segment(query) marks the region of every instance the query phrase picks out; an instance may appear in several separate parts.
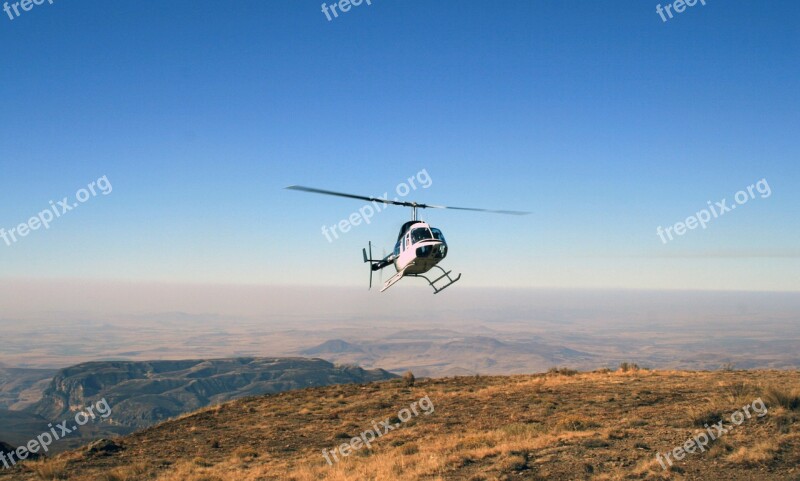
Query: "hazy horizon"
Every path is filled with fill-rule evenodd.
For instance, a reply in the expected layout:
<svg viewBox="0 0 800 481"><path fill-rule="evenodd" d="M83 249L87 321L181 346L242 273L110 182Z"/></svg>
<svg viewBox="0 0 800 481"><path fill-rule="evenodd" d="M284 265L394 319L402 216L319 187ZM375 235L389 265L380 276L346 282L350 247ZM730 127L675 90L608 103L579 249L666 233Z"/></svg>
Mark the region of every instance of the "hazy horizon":
<svg viewBox="0 0 800 481"><path fill-rule="evenodd" d="M363 288L239 286L105 282L33 281L27 283L0 281L0 302L5 306L0 322L6 341L0 352L0 363L30 367L61 367L85 361L116 359L142 360L250 356L298 356L328 340L343 340L362 346L352 352L321 354L322 358L395 370L419 362L421 372L479 371L464 354L481 346L483 337L501 342L485 352L487 362L514 362L517 370L542 369L548 361L535 357L544 352L566 348L586 353L572 364L588 367L606 365L627 353L643 362L652 359L653 366L712 366L734 358L745 365L786 366L794 354L790 346L800 345L800 326L795 322L800 311L800 293L718 291L714 292L601 289L454 289L435 297L420 285L378 295ZM437 344L461 343L468 344L440 360ZM426 345L425 354L396 343L397 335ZM382 346L369 356L355 354L373 345ZM529 361L519 358L515 349L530 353ZM675 361L666 361L668 350ZM750 345L751 353L740 350Z"/></svg>

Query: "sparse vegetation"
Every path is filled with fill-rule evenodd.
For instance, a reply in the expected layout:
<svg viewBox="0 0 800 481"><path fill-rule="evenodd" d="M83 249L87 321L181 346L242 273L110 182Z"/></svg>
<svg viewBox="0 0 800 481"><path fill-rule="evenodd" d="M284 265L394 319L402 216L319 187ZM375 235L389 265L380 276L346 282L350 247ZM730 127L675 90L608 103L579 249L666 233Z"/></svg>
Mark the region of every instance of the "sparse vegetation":
<svg viewBox="0 0 800 481"><path fill-rule="evenodd" d="M765 389L763 393L762 398L766 405L771 408L780 407L790 411L796 411L800 410L800 390L783 387L779 387L774 385Z"/></svg>
<svg viewBox="0 0 800 481"><path fill-rule="evenodd" d="M574 375L578 374L578 371L564 367L551 367L547 372L547 374L552 375L574 376Z"/></svg>
<svg viewBox="0 0 800 481"><path fill-rule="evenodd" d="M800 372L746 371L665 372L636 369L629 364L628 371L575 373L557 368L548 373L528 376L487 376L416 380L412 387L400 379L379 384L331 386L238 400L176 419L122 439L120 451L95 456L82 449L56 461L29 464L35 469L0 472L0 481L49 481L63 479L82 481L345 481L364 478L373 481L516 480L639 479L673 481L696 479L779 479L772 474L786 472L800 463L800 431L797 426L796 393L800 391ZM684 444L688 432L696 432L750 403L760 395L769 407L769 415L751 420L710 444L706 452L692 454L663 471L653 455ZM330 467L321 454L322 449L331 449L349 441L376 420L387 419L397 423L395 413L427 394L436 408L428 417L422 414L373 441L371 448L360 448Z"/></svg>
<svg viewBox="0 0 800 481"><path fill-rule="evenodd" d="M32 467L39 480L46 481L68 479L67 465L67 461L62 459L47 459L33 463Z"/></svg>
<svg viewBox="0 0 800 481"><path fill-rule="evenodd" d="M700 428L713 425L723 420L728 413L717 403L711 403L695 408L696 407L691 408L690 413L691 427Z"/></svg>
<svg viewBox="0 0 800 481"><path fill-rule="evenodd" d="M233 457L238 460L246 462L251 462L259 456L259 452L253 448L249 446L238 446L233 452Z"/></svg>
<svg viewBox="0 0 800 481"><path fill-rule="evenodd" d="M619 366L618 370L624 373L627 372L635 371L639 371L640 367L635 363L627 362L622 362Z"/></svg>
<svg viewBox="0 0 800 481"><path fill-rule="evenodd" d="M743 446L728 456L728 460L733 463L753 467L772 461L779 450L778 446L773 441L762 441L753 446Z"/></svg>
<svg viewBox="0 0 800 481"><path fill-rule="evenodd" d="M723 384L723 387L727 396L727 400L731 403L736 404L742 402L751 402L757 388L753 384L746 382L737 380L731 383Z"/></svg>
<svg viewBox="0 0 800 481"><path fill-rule="evenodd" d="M581 431L598 427L598 424L585 416L574 414L576 415L569 415L557 421L554 428L558 431Z"/></svg>
<svg viewBox="0 0 800 481"><path fill-rule="evenodd" d="M115 468L103 474L100 479L102 481L139 481L145 479L149 470L147 463L137 463L129 466Z"/></svg>

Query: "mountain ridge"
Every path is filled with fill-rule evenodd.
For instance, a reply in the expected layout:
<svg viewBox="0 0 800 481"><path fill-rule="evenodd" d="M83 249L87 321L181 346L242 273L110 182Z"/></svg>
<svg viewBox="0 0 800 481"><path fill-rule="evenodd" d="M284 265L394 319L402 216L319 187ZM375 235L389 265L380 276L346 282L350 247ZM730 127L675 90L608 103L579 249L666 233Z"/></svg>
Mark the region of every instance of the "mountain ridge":
<svg viewBox="0 0 800 481"><path fill-rule="evenodd" d="M0 480L35 481L37 470L79 481L110 479L126 481L295 481L369 479L376 481L410 481L424 479L565 481L593 478L606 481L632 479L659 480L707 479L796 481L800 454L800 371L647 371L628 364L616 371L604 370L580 373L565 368L538 375L475 376L417 381L394 379L372 383L327 386L242 398L196 411L106 443L101 454L96 447L65 453L43 463L0 473ZM688 437L704 431L703 423L728 422L747 405L754 406L763 399L762 409L704 449L661 465L658 456L684 446ZM403 417L402 413L427 398L431 411ZM382 432L366 446L355 447L355 440L379 428Z"/></svg>

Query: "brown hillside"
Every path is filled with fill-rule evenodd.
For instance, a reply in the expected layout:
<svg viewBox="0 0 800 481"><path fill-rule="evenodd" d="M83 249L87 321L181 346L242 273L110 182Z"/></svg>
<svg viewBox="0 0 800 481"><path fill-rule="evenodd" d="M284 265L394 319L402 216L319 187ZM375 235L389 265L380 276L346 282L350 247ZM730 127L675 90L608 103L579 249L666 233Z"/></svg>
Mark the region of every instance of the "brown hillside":
<svg viewBox="0 0 800 481"><path fill-rule="evenodd" d="M61 479L111 481L134 480L181 481L332 480L486 480L661 479L800 480L800 373L771 371L747 372L656 372L635 370L576 374L563 370L541 375L502 377L464 377L419 381L395 380L362 385L331 386L238 400L160 424L118 440L122 450L105 454L85 449L0 472L0 480ZM729 426L731 414L761 397L767 410L762 418L749 409L750 418L709 444L705 451L688 454L666 472L655 459L656 451L665 454L722 417ZM362 447L332 466L325 461L321 450L335 448L372 427L372 422L390 419L395 425L399 411L427 396L434 408L431 414L420 413L372 443L372 450Z"/></svg>

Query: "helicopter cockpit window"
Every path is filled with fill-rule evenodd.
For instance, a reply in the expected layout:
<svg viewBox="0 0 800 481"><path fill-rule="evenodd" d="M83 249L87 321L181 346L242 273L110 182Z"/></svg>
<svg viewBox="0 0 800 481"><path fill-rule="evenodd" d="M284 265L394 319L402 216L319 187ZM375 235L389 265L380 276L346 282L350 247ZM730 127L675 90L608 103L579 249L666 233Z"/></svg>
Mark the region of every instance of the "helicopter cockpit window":
<svg viewBox="0 0 800 481"><path fill-rule="evenodd" d="M411 231L412 244L417 242L434 238L430 230L426 228L417 228Z"/></svg>
<svg viewBox="0 0 800 481"><path fill-rule="evenodd" d="M433 235L436 240L441 240L439 241L445 242L445 240L443 234L440 229L434 228L431 229Z"/></svg>

